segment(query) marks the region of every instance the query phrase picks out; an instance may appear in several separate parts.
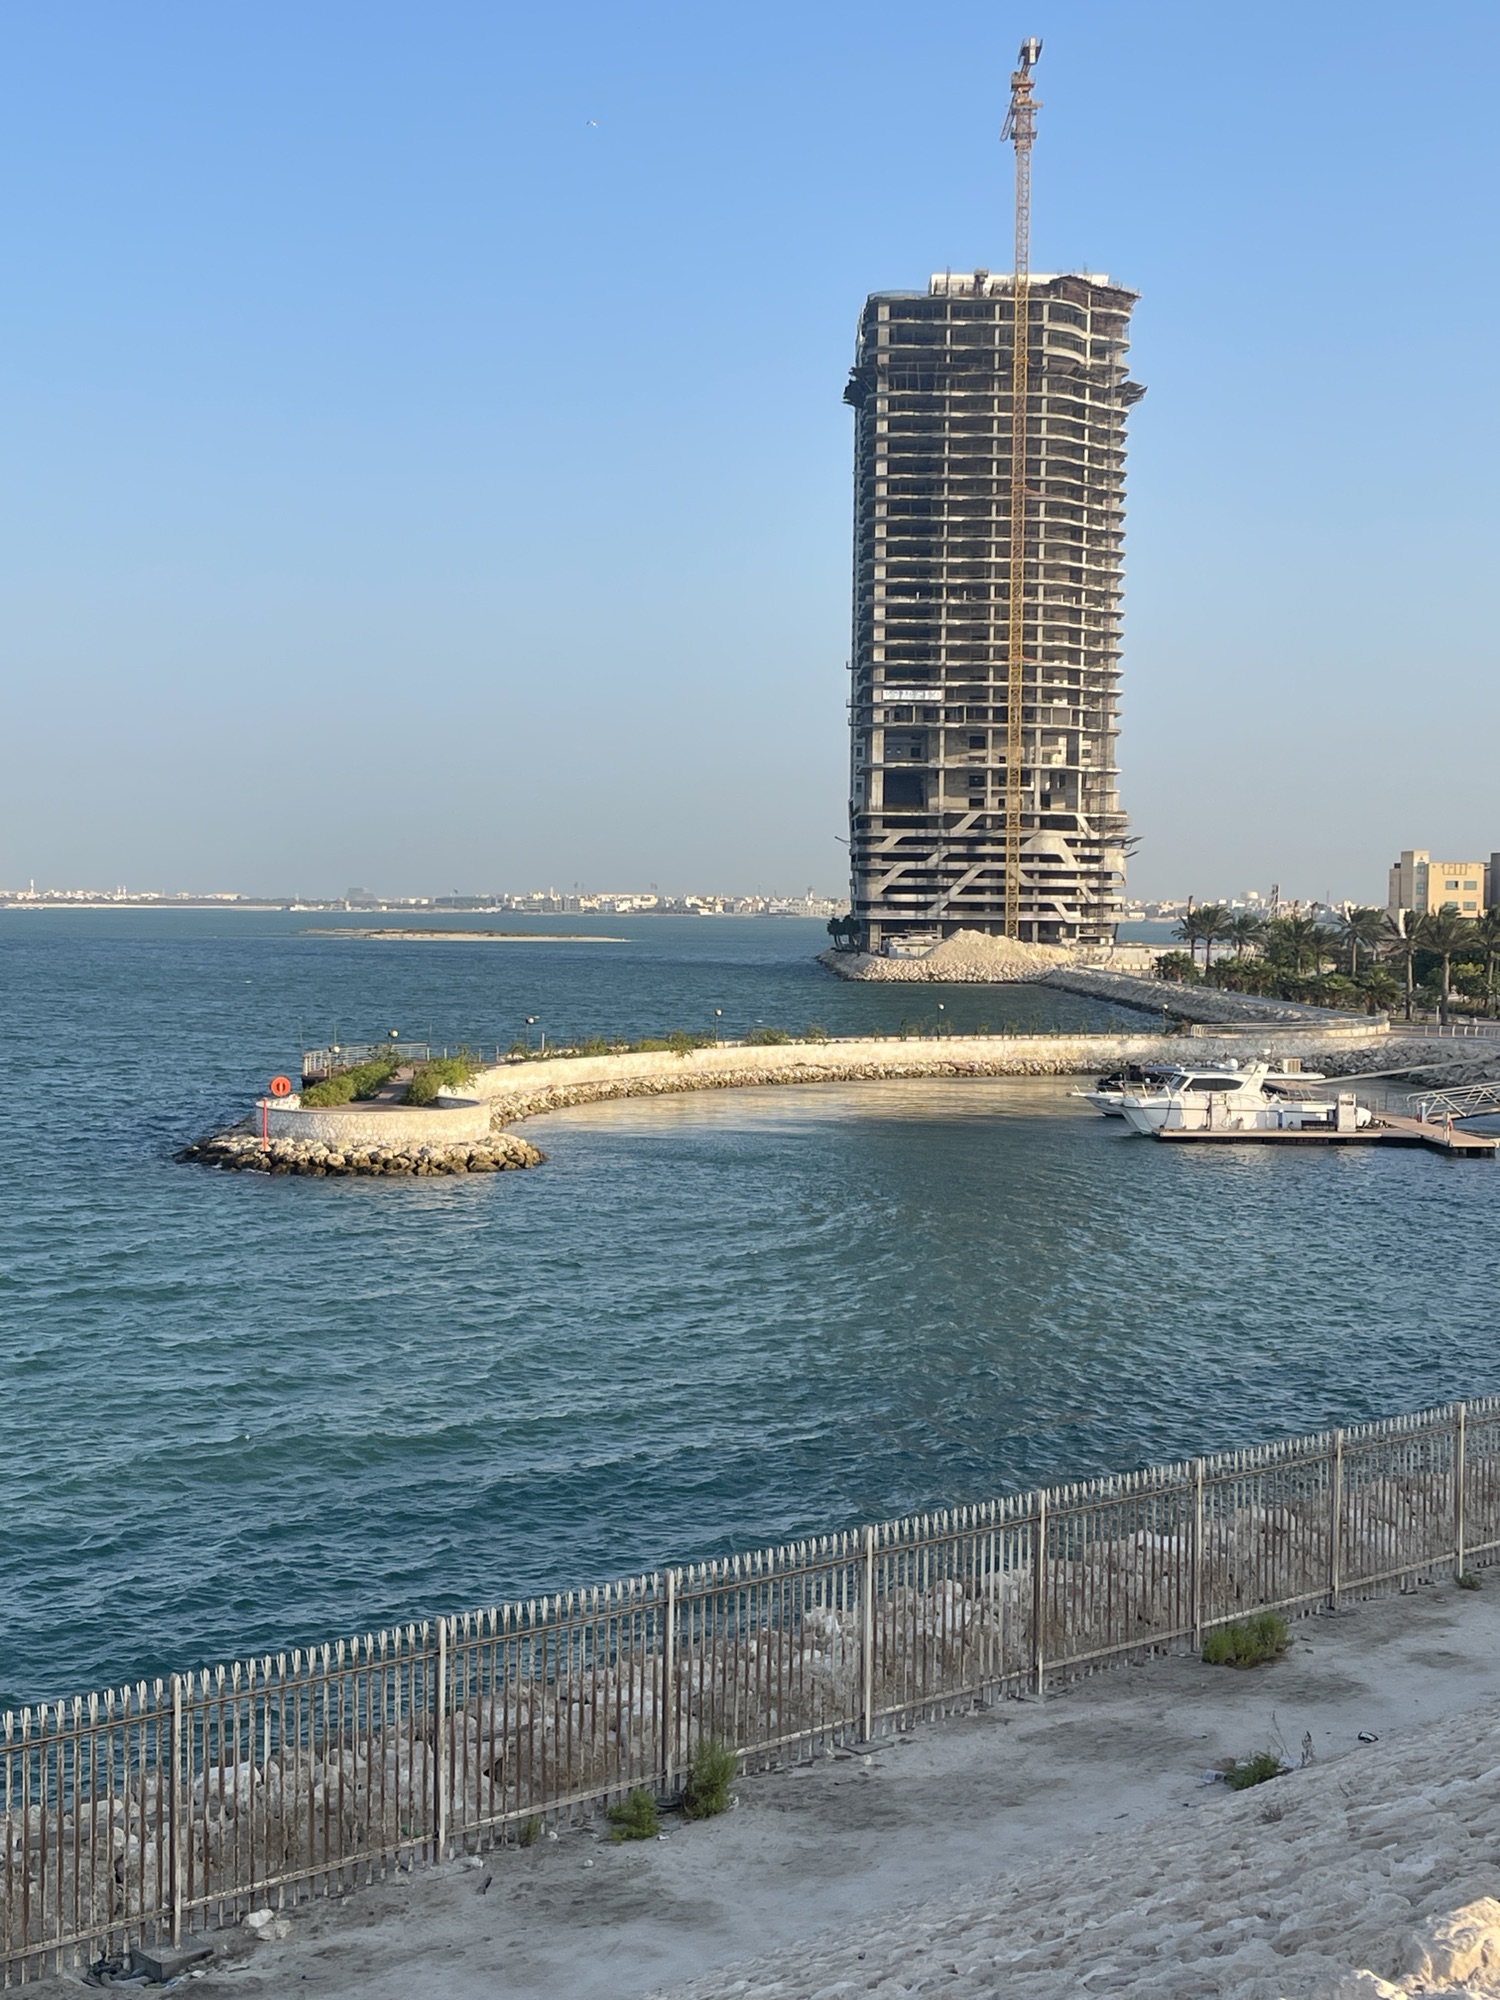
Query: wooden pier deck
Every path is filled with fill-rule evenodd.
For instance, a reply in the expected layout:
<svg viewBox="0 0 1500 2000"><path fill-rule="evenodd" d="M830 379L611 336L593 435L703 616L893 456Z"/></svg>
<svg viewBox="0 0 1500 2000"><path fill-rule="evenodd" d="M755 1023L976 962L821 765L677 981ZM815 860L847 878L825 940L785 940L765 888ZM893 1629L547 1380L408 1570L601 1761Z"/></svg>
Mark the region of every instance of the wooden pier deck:
<svg viewBox="0 0 1500 2000"><path fill-rule="evenodd" d="M1444 1123L1427 1122L1377 1108L1370 1125L1342 1131L1331 1126L1299 1129L1189 1129L1157 1130L1153 1136L1165 1143L1268 1144L1294 1146L1319 1145L1354 1145L1419 1146L1455 1158L1494 1159L1500 1147L1500 1139L1493 1135L1465 1132Z"/></svg>

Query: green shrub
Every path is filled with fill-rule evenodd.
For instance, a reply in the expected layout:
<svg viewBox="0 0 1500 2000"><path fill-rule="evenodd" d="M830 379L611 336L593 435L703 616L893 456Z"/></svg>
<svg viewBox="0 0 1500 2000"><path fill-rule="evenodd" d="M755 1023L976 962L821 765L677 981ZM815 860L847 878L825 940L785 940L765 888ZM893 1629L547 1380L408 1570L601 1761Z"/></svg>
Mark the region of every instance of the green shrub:
<svg viewBox="0 0 1500 2000"><path fill-rule="evenodd" d="M735 1751L718 1739L706 1738L700 1740L694 1752L684 1791L683 1808L687 1819L701 1819L722 1814L729 1802L729 1789L738 1769Z"/></svg>
<svg viewBox="0 0 1500 2000"><path fill-rule="evenodd" d="M520 1828L517 1836L518 1844L521 1848L529 1848L537 1844L541 1837L542 1825L541 1819L533 1815L525 1821Z"/></svg>
<svg viewBox="0 0 1500 2000"><path fill-rule="evenodd" d="M397 1059L393 1056L380 1058L349 1068L308 1087L302 1094L302 1105L312 1108L340 1105L373 1097L395 1072L398 1066Z"/></svg>
<svg viewBox="0 0 1500 2000"><path fill-rule="evenodd" d="M1482 1581L1479 1576L1471 1572L1465 1572L1456 1579L1458 1588L1466 1590L1476 1591L1482 1588Z"/></svg>
<svg viewBox="0 0 1500 2000"><path fill-rule="evenodd" d="M340 1075L326 1078L304 1088L301 1093L301 1104L307 1108L320 1108L341 1105L351 1102L354 1096L354 1085L348 1074Z"/></svg>
<svg viewBox="0 0 1500 2000"><path fill-rule="evenodd" d="M1255 1754L1242 1762L1231 1765L1224 1773L1224 1783L1235 1791L1247 1789L1283 1774L1281 1760L1269 1750Z"/></svg>
<svg viewBox="0 0 1500 2000"><path fill-rule="evenodd" d="M608 1808L607 1817L612 1829L611 1840L616 1843L654 1838L661 1829L655 1800L650 1791L643 1787L637 1787L630 1792L624 1801Z"/></svg>
<svg viewBox="0 0 1500 2000"><path fill-rule="evenodd" d="M1285 1619L1273 1612L1261 1612L1250 1618L1219 1627L1209 1633L1203 1643L1202 1658L1206 1664L1247 1668L1276 1659L1287 1648L1288 1628Z"/></svg>
<svg viewBox="0 0 1500 2000"><path fill-rule="evenodd" d="M751 1029L744 1038L747 1045L754 1046L767 1046L789 1044L793 1039L789 1031L779 1028L759 1026Z"/></svg>
<svg viewBox="0 0 1500 2000"><path fill-rule="evenodd" d="M820 1023L814 1022L808 1024L804 1032L803 1039L809 1042L821 1043L830 1040L829 1031Z"/></svg>
<svg viewBox="0 0 1500 2000"><path fill-rule="evenodd" d="M658 1037L643 1037L630 1044L627 1052L638 1053L669 1052L670 1044L666 1039Z"/></svg>
<svg viewBox="0 0 1500 2000"><path fill-rule="evenodd" d="M460 1089L472 1079L480 1065L477 1059L465 1053L456 1056L430 1060L417 1068L406 1094L406 1103L427 1107L433 1104L441 1090Z"/></svg>

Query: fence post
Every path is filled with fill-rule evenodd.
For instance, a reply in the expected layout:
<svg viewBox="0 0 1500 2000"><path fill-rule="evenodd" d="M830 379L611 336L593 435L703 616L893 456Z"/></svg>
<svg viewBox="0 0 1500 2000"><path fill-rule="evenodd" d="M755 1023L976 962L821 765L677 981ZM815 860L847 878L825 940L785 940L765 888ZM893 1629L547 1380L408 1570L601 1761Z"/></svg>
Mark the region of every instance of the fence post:
<svg viewBox="0 0 1500 2000"><path fill-rule="evenodd" d="M1044 1698L1045 1656L1043 1626L1045 1603L1044 1573L1047 1533L1047 1496L1044 1490L1037 1495L1033 1534L1032 1662L1034 1689L1037 1699Z"/></svg>
<svg viewBox="0 0 1500 2000"><path fill-rule="evenodd" d="M873 1733L874 1623L875 1529L867 1524L863 1530L863 1574L861 1614L861 1741L870 1742Z"/></svg>
<svg viewBox="0 0 1500 2000"><path fill-rule="evenodd" d="M185 1870L182 1781L184 1738L184 1713L182 1677L176 1673L171 1677L170 1778L168 1793L169 1804L172 1944L178 1948L182 1943L185 1890L184 1878Z"/></svg>
<svg viewBox="0 0 1500 2000"><path fill-rule="evenodd" d="M440 1862L446 1857L448 1806L446 1778L448 1734L448 1620L440 1617L436 1622L436 1662L434 1680L434 1721L433 1734L434 1756L434 1858Z"/></svg>
<svg viewBox="0 0 1500 2000"><path fill-rule="evenodd" d="M678 1571L670 1568L665 1574L665 1607L663 1645L663 1674L664 1678L662 1712L663 1744L663 1790L670 1797L673 1792L675 1779L677 1722L677 1677L676 1664L678 1609Z"/></svg>
<svg viewBox="0 0 1500 2000"><path fill-rule="evenodd" d="M1192 1468L1194 1503L1191 1564L1191 1612L1192 1644L1195 1651L1200 1651L1202 1646L1202 1560L1204 1529L1204 1460L1200 1457L1194 1460Z"/></svg>
<svg viewBox="0 0 1500 2000"><path fill-rule="evenodd" d="M1454 1514L1455 1576L1460 1578L1465 1574L1466 1552L1466 1404L1460 1401L1455 1407L1454 1467Z"/></svg>
<svg viewBox="0 0 1500 2000"><path fill-rule="evenodd" d="M1331 1443L1328 1596L1330 1609L1338 1608L1341 1583L1341 1549L1343 1506L1343 1451L1344 1433L1341 1427L1333 1430Z"/></svg>

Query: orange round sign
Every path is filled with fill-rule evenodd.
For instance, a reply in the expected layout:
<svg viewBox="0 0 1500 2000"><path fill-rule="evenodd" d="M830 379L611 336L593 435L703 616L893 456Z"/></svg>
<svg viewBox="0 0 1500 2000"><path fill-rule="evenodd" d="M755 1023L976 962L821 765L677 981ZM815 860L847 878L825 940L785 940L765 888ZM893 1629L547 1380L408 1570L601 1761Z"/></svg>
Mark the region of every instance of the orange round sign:
<svg viewBox="0 0 1500 2000"><path fill-rule="evenodd" d="M290 1079L283 1075L279 1075L272 1078L269 1086L270 1094L275 1097L280 1098L286 1097L292 1093L292 1085Z"/></svg>

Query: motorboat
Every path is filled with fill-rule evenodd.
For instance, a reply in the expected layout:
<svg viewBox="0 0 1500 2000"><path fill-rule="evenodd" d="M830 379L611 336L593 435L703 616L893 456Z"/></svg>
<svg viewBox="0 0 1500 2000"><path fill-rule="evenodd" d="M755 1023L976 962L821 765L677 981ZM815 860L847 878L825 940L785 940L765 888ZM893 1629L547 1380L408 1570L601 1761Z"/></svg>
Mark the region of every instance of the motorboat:
<svg viewBox="0 0 1500 2000"><path fill-rule="evenodd" d="M1129 1065L1097 1079L1091 1089L1076 1090L1071 1094L1090 1103L1105 1117L1124 1117L1123 1103L1126 1093L1157 1092L1174 1088L1190 1088L1197 1092L1211 1093L1219 1087L1234 1089L1244 1076L1237 1058L1198 1067L1185 1064ZM1323 1081L1323 1073L1278 1065L1263 1065L1268 1087Z"/></svg>
<svg viewBox="0 0 1500 2000"><path fill-rule="evenodd" d="M1160 1089L1170 1080L1179 1076L1205 1074L1210 1072L1188 1071L1177 1065L1138 1065L1130 1064L1098 1078L1092 1088L1075 1090L1071 1094L1088 1102L1105 1117L1123 1117L1123 1099L1127 1090ZM1229 1075L1238 1070L1238 1063L1230 1062L1211 1071L1216 1075Z"/></svg>
<svg viewBox="0 0 1500 2000"><path fill-rule="evenodd" d="M1120 1111L1131 1131L1148 1135L1163 1131L1295 1131L1323 1127L1345 1130L1362 1128L1372 1123L1372 1112L1357 1103L1352 1092L1301 1096L1300 1087L1325 1080L1305 1072L1276 1072L1265 1062L1254 1062L1233 1073L1222 1070L1183 1070L1156 1084L1141 1084L1123 1090Z"/></svg>

